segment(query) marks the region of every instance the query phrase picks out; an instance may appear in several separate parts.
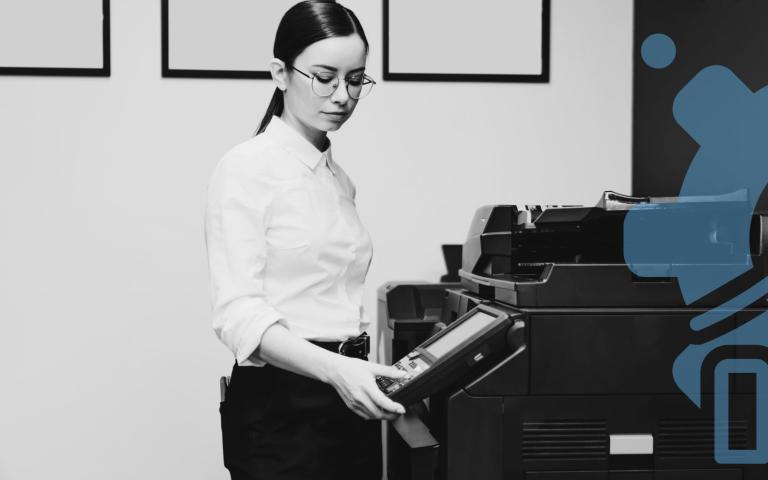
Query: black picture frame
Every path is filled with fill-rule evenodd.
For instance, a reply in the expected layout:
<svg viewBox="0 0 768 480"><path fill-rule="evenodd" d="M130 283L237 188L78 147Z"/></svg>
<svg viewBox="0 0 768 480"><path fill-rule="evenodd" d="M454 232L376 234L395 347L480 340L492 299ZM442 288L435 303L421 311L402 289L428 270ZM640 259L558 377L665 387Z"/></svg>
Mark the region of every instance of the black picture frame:
<svg viewBox="0 0 768 480"><path fill-rule="evenodd" d="M542 0L542 36L541 40L542 66L541 74L488 74L478 73L474 74L460 73L440 73L394 72L390 71L390 50L389 46L390 32L389 0L383 0L383 79L390 81L420 81L443 82L507 82L530 83L548 83L550 78L550 42L551 0Z"/></svg>
<svg viewBox="0 0 768 480"><path fill-rule="evenodd" d="M111 73L110 8L110 0L102 0L102 66L98 68L82 68L48 67L43 66L37 67L28 67L0 66L0 75L41 76L63 76L86 77L110 77Z"/></svg>
<svg viewBox="0 0 768 480"><path fill-rule="evenodd" d="M184 69L170 68L169 61L170 56L169 53L169 0L161 0L161 73L162 77L173 78L196 78L219 79L271 79L271 73L266 70L223 70L201 69Z"/></svg>

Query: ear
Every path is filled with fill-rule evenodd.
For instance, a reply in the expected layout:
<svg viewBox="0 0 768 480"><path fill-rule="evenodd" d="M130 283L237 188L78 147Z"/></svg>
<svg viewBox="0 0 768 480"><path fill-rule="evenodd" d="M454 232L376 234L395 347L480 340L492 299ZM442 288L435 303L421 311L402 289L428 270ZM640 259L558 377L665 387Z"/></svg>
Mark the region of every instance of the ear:
<svg viewBox="0 0 768 480"><path fill-rule="evenodd" d="M274 81L278 89L282 91L286 91L288 84L288 69L285 63L281 60L277 58L273 58L269 63L269 67L273 81Z"/></svg>

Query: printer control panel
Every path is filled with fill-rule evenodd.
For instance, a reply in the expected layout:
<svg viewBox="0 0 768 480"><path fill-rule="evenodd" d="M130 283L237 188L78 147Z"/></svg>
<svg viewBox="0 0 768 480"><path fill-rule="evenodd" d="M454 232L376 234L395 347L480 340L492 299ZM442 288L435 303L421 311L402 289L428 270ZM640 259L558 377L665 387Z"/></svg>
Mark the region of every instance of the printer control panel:
<svg viewBox="0 0 768 480"><path fill-rule="evenodd" d="M410 376L400 379L396 379L379 376L376 377L377 384L382 391L388 394L394 393L406 384L430 368L430 365L422 358L418 351L413 351L393 365L400 370L404 371Z"/></svg>
<svg viewBox="0 0 768 480"><path fill-rule="evenodd" d="M377 375L376 381L379 389L394 401L407 405L432 395L441 389L447 387L488 357L507 349L506 334L515 320L512 316L522 315L486 305L478 305L444 329L432 336L394 364L395 367L407 373L406 377L395 379Z"/></svg>

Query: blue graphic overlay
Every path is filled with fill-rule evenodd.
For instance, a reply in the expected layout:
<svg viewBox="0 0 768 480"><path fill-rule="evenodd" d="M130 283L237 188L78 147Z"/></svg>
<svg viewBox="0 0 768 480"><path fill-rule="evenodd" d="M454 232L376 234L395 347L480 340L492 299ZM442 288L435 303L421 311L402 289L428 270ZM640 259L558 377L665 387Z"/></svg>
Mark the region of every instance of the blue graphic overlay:
<svg viewBox="0 0 768 480"><path fill-rule="evenodd" d="M765 385L768 380L768 365L765 361L752 359L732 359L721 361L715 369L715 389L717 393L715 399L715 460L722 464L761 464L768 463L768 428L762 428L766 420L765 416L768 412L767 397L763 391L758 397L758 401L763 403L758 405L756 423L758 427L756 434L756 441L757 447L755 451L747 450L731 450L729 444L729 426L730 422L729 395L730 375L738 373L756 373L758 385Z"/></svg>
<svg viewBox="0 0 768 480"><path fill-rule="evenodd" d="M649 36L645 39L641 47L641 56L646 64L651 67L657 69L662 69L667 67L674 61L676 54L676 46L673 40L665 34L658 33Z"/></svg>
<svg viewBox="0 0 768 480"><path fill-rule="evenodd" d="M677 123L700 147L690 165L677 199L671 200L655 199L632 208L627 214L624 225L624 253L627 266L640 277L677 277L684 301L689 305L752 269L749 233L752 216L759 198L768 182L768 87L753 92L729 69L719 64L703 68L678 93L672 105L672 113ZM723 359L715 367L715 460L722 464L768 464L768 363L755 359ZM768 311L704 344L688 345L673 363L673 378L680 389L697 407L702 408L702 376L710 374L702 371L706 357L720 347L737 345L768 347ZM756 446L754 450L731 450L729 444L729 376L736 373L756 374L757 381ZM768 278L764 278L732 299L692 320L691 329L699 331L731 317L768 294ZM653 34L644 41L641 51L643 60L652 68L665 68L675 59L675 43L665 35Z"/></svg>

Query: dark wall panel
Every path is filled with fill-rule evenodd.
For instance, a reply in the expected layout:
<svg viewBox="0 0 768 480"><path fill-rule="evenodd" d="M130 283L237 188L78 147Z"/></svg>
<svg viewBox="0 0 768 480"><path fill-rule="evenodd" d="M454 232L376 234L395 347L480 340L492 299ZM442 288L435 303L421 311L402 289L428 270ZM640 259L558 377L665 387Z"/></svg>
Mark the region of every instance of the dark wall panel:
<svg viewBox="0 0 768 480"><path fill-rule="evenodd" d="M633 194L638 195L669 196L677 195L688 167L699 147L675 121L672 114L672 104L677 93L703 68L717 64L727 66L754 91L768 84L768 0L635 0L634 96L633 153ZM677 47L677 56L670 66L657 70L646 65L641 58L640 50L643 40L652 33L664 33L673 39ZM768 199L764 191L758 208L768 208Z"/></svg>

